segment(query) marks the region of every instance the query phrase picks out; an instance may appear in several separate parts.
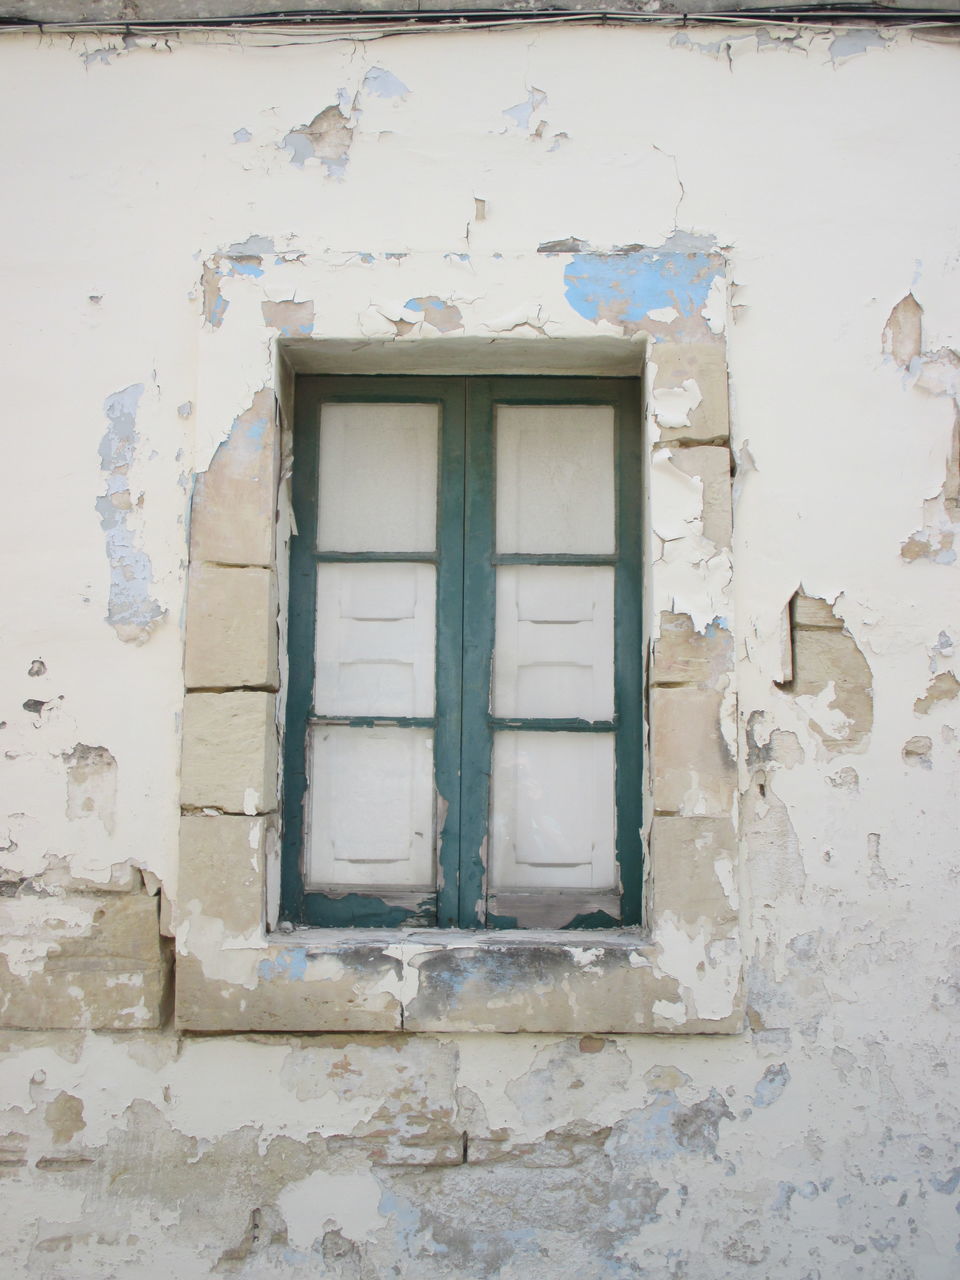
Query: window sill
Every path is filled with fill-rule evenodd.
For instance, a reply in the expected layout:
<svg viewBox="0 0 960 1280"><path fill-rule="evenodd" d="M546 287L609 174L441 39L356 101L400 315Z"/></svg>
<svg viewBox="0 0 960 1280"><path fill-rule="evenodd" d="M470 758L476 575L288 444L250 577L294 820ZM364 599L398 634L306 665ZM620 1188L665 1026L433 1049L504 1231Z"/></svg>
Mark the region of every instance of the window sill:
<svg viewBox="0 0 960 1280"><path fill-rule="evenodd" d="M215 973L205 970L195 956L183 955L178 963L177 1021L183 1031L343 1031L735 1034L743 1028L739 940L734 933L712 939L682 928L660 938L637 930L568 933L357 930L347 932L311 930L269 936L256 945L221 951Z"/></svg>

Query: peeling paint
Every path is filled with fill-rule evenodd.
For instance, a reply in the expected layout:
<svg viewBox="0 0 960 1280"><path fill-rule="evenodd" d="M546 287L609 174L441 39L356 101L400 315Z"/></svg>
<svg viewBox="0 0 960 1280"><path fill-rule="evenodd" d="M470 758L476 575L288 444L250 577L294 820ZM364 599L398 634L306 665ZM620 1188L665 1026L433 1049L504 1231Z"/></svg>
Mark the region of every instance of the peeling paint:
<svg viewBox="0 0 960 1280"><path fill-rule="evenodd" d="M79 743L63 757L67 768L67 818L73 820L96 817L110 834L114 832L117 783L117 764L111 753L103 746L92 747Z"/></svg>
<svg viewBox="0 0 960 1280"><path fill-rule="evenodd" d="M309 336L313 330L315 314L314 305L311 301L298 302L292 298L278 301L264 301L261 306L265 323L279 330L283 337L300 337Z"/></svg>
<svg viewBox="0 0 960 1280"><path fill-rule="evenodd" d="M849 29L837 35L831 40L828 50L828 55L834 66L874 50L886 50L890 39L875 27Z"/></svg>
<svg viewBox="0 0 960 1280"><path fill-rule="evenodd" d="M410 298L403 306L406 311L421 314L424 322L442 333L454 332L463 328L463 319L460 309L453 303L434 296Z"/></svg>
<svg viewBox="0 0 960 1280"><path fill-rule="evenodd" d="M410 93L410 89L395 75L383 67L375 66L368 71L364 77L362 84L362 89L380 98L404 100Z"/></svg>

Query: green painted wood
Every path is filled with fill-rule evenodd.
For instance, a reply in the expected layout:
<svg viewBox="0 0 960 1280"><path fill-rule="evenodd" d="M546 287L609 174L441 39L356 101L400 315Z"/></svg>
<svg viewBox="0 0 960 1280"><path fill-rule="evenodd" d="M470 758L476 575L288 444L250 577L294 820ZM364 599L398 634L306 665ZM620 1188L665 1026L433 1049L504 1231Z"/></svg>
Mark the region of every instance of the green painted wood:
<svg viewBox="0 0 960 1280"><path fill-rule="evenodd" d="M485 716L487 734L495 728L522 731L616 732L617 855L623 889L624 923L640 922L640 887L642 883L641 809L642 803L642 703L639 699L642 644L640 597L642 505L639 483L641 451L639 386L635 380L561 378L506 378L485 380L488 417L493 418L493 404L614 405L617 473L616 513L617 551L614 556L571 555L498 555L491 549L489 573L493 578L496 564L602 563L615 565L615 720L595 726L586 721L551 721L511 718L504 723ZM616 922L604 912L574 915L565 928L612 927ZM512 917L489 917L488 927L513 928ZM495 430L492 424L487 427L489 447L495 450ZM492 492L490 502L490 526L495 529Z"/></svg>
<svg viewBox="0 0 960 1280"><path fill-rule="evenodd" d="M291 539L288 629L288 663L282 817L281 889L280 918L298 923L304 919L304 895L301 857L304 829L304 804L306 797L306 743L314 674L314 648L316 605L316 570L312 555L318 473L318 426L320 405L317 382L304 380L298 387L294 423L296 465L292 477L292 503L299 533Z"/></svg>
<svg viewBox="0 0 960 1280"><path fill-rule="evenodd" d="M308 719L308 724L312 726L329 725L370 728L375 727L434 728L435 722L433 717L354 716L334 716L312 715Z"/></svg>
<svg viewBox="0 0 960 1280"><path fill-rule="evenodd" d="M414 908L407 906L410 890L338 893L305 889L303 873L304 814L307 785L306 751L309 727L317 723L335 723L363 727L385 725L436 728L440 738L444 714L459 715L459 695L442 696L438 685L437 717L325 717L322 708L312 708L316 604L316 564L327 559L366 562L409 560L438 562L438 608L440 595L447 592L443 551L405 556L394 553L319 553L316 547L320 409L323 403L437 403L440 407L440 472L449 428L455 449L458 434L462 441L462 410L457 418L457 391L446 379L390 377L334 378L300 378L295 419L293 503L298 534L291 539L290 667L285 744L284 821L281 906L282 917L295 923L329 927L423 927L437 924L437 893L432 893ZM454 545L451 559L457 596L462 549ZM458 718L452 736L459 738Z"/></svg>
<svg viewBox="0 0 960 1280"><path fill-rule="evenodd" d="M339 896L306 891L303 896L301 915L298 922L303 925L327 928L427 928L437 926L436 893L431 893L413 908L387 902L373 894L349 892Z"/></svg>
<svg viewBox="0 0 960 1280"><path fill-rule="evenodd" d="M495 553L493 557L493 565L571 565L575 566L608 565L616 565L617 555L596 554L556 553Z"/></svg>
<svg viewBox="0 0 960 1280"><path fill-rule="evenodd" d="M566 719L506 718L490 717L490 726L496 730L516 730L548 732L611 733L616 729L616 721L589 721L582 719Z"/></svg>
<svg viewBox="0 0 960 1280"><path fill-rule="evenodd" d="M336 563L403 562L436 563L438 559L437 553L431 552L354 552L315 551L312 556L319 563Z"/></svg>
<svg viewBox="0 0 960 1280"><path fill-rule="evenodd" d="M290 669L286 734L282 916L296 923L326 926L516 928L515 918L486 912L485 867L493 730L616 733L618 838L624 924L640 923L642 871L642 669L640 580L642 565L642 461L640 405L637 381L620 379L363 377L300 379L295 431L294 510L300 534L291 543ZM411 905L411 891L326 893L304 890L302 872L303 808L306 791L305 743L310 724L435 726L436 781L439 807L438 891ZM330 717L311 707L315 623L316 563L324 560L437 562L437 717ZM615 568L615 717L611 720L493 718L489 710L494 637L495 577L497 564L613 564ZM437 553L318 553L315 546L319 408L322 401L436 403L442 408ZM495 404L613 404L615 409L618 464L617 555L498 555L495 551ZM620 923L605 912L575 913L566 928L608 928Z"/></svg>
<svg viewBox="0 0 960 1280"><path fill-rule="evenodd" d="M617 526L620 557L615 576L615 703L618 723L616 757L617 851L621 880L621 919L624 926L642 923L643 837L643 727L642 578L643 562L643 456L641 399L637 383L621 384L617 401L616 432L619 463Z"/></svg>
<svg viewBox="0 0 960 1280"><path fill-rule="evenodd" d="M467 384L467 477L464 506L463 667L462 687L463 693L461 751L462 788L460 878L458 924L466 929L486 926L486 860L492 743L492 732L489 720L491 668L494 638L495 580L492 559L494 548L494 484L492 379L475 377Z"/></svg>
<svg viewBox="0 0 960 1280"><path fill-rule="evenodd" d="M437 629L436 674L437 726L434 755L438 813L437 886L436 908L439 927L453 927L457 924L462 854L462 813L464 781L461 768L463 648L464 538L464 501L466 458L466 384L464 379L445 380L438 516L438 542L440 553L437 586Z"/></svg>

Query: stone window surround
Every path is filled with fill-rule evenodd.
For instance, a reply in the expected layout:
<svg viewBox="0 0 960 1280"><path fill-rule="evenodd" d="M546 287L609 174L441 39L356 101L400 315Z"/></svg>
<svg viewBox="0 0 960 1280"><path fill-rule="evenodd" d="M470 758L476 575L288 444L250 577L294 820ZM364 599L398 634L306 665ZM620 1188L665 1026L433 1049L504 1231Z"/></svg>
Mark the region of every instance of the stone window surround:
<svg viewBox="0 0 960 1280"><path fill-rule="evenodd" d="M648 474L663 448L680 462L677 470L703 486L703 534L729 548L731 516L725 355L722 341L649 344L618 338L483 340L457 338L400 343L294 340L279 344L275 388L261 390L197 483L192 509L185 659L180 877L177 898L176 1017L182 1031L415 1031L737 1033L743 1022L737 892L734 763L720 729L721 705L733 682L731 633L696 630L688 615L662 612L655 625L648 685L652 764L647 792L646 928L605 932L499 931L487 934L440 930L271 931L276 927L278 864L278 742L283 681L282 627L288 513L282 476L289 464L288 432L296 373L550 373L637 374L645 370ZM693 377L701 399L689 412L654 420L650 402L682 395ZM692 752L707 784L694 813L684 801Z"/></svg>

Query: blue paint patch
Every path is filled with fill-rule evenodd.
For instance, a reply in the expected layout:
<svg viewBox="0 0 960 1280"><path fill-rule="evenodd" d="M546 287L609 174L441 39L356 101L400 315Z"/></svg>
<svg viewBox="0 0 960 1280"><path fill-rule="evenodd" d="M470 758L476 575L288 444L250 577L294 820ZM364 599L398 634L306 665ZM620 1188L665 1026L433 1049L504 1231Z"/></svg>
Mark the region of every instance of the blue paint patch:
<svg viewBox="0 0 960 1280"><path fill-rule="evenodd" d="M385 99L403 99L411 92L409 88L391 72L379 66L370 69L365 76L361 87L372 95Z"/></svg>
<svg viewBox="0 0 960 1280"><path fill-rule="evenodd" d="M290 162L299 167L303 167L308 159L312 159L315 153L312 141L300 128L288 132L282 140L281 146L290 153Z"/></svg>
<svg viewBox="0 0 960 1280"><path fill-rule="evenodd" d="M785 1215L789 1212L791 1199L797 1190L795 1184L780 1181L778 1185L778 1193L771 1207L771 1211L780 1215Z"/></svg>
<svg viewBox="0 0 960 1280"><path fill-rule="evenodd" d="M258 278L263 276L264 272L260 264L259 260L253 261L246 260L242 261L231 261L230 267L231 274L245 276L252 278Z"/></svg>
<svg viewBox="0 0 960 1280"><path fill-rule="evenodd" d="M104 409L109 425L98 448L103 471L112 471L119 467L127 467L133 462L136 443L136 414L144 389L144 384L134 384L108 397L104 403Z"/></svg>
<svg viewBox="0 0 960 1280"><path fill-rule="evenodd" d="M135 459L137 442L136 415L145 385L134 384L108 397L103 404L109 424L99 446L101 469L105 478L104 493L96 499L95 506L105 538L106 552L110 569L107 621L124 641L145 639L152 624L162 618L166 612L152 596L152 565L149 557L137 544L137 538L128 525L129 515L134 506L130 493L129 470Z"/></svg>
<svg viewBox="0 0 960 1280"><path fill-rule="evenodd" d="M955 1167L947 1176L942 1179L935 1176L930 1176L930 1183L934 1190L942 1194L953 1195L960 1184L960 1167Z"/></svg>
<svg viewBox="0 0 960 1280"><path fill-rule="evenodd" d="M755 1107L764 1108L772 1105L779 1100L791 1078L789 1070L784 1062L780 1064L768 1066L754 1090L752 1101Z"/></svg>
<svg viewBox="0 0 960 1280"><path fill-rule="evenodd" d="M715 638L719 631L729 632L729 621L724 617L716 616L712 622L708 623L705 629L705 635L709 638Z"/></svg>
<svg viewBox="0 0 960 1280"><path fill-rule="evenodd" d="M245 128L241 128L233 132L233 139L235 144L241 144L250 142L252 138L251 132Z"/></svg>
<svg viewBox="0 0 960 1280"><path fill-rule="evenodd" d="M285 978L291 981L302 981L305 976L308 957L306 948L291 948L281 952L275 959L267 958L261 961L258 967L258 975L261 980L271 981L280 978Z"/></svg>
<svg viewBox="0 0 960 1280"><path fill-rule="evenodd" d="M587 253L575 255L566 267L564 275L565 297L576 312L594 323L604 319L623 324L642 322L651 311L672 307L682 316L691 316L702 312L712 283L720 274L720 268L706 252L682 253L651 249L614 254Z"/></svg>
<svg viewBox="0 0 960 1280"><path fill-rule="evenodd" d="M229 301L222 296L218 294L210 311L210 322L213 327L218 327L222 324L226 311L229 306Z"/></svg>

